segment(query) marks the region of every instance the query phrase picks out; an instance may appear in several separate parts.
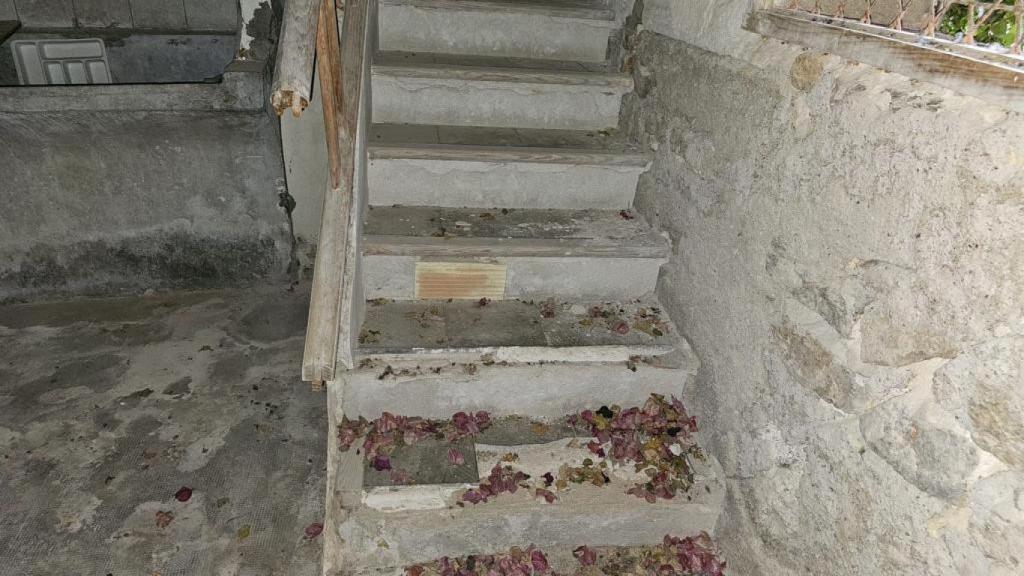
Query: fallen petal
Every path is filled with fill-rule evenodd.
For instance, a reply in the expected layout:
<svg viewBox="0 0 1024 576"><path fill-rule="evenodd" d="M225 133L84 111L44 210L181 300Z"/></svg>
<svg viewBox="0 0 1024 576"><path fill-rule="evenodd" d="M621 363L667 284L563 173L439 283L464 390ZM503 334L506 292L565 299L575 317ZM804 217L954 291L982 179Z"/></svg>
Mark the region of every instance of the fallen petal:
<svg viewBox="0 0 1024 576"><path fill-rule="evenodd" d="M306 527L304 531L306 538L312 540L319 536L322 532L324 527L322 523L315 522L310 524Z"/></svg>
<svg viewBox="0 0 1024 576"><path fill-rule="evenodd" d="M466 462L463 453L459 450L455 448L451 448L448 450L447 457L448 463L453 466L458 466L465 465Z"/></svg>
<svg viewBox="0 0 1024 576"><path fill-rule="evenodd" d="M155 517L155 522L157 527L161 528L165 528L172 522L174 518L174 514L169 511L157 511Z"/></svg>
<svg viewBox="0 0 1024 576"><path fill-rule="evenodd" d="M596 551L586 546L580 546L573 551L573 556L584 566L591 566L596 563L597 555Z"/></svg>

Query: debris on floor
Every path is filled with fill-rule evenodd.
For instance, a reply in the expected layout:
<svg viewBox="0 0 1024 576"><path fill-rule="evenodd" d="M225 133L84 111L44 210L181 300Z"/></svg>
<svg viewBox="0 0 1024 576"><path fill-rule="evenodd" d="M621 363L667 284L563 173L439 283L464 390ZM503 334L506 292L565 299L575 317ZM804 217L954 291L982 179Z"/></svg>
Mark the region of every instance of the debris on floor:
<svg viewBox="0 0 1024 576"><path fill-rule="evenodd" d="M495 420L486 412L471 414L459 412L446 421L394 415L386 412L374 420L343 418L337 430L340 451L347 451L360 444L364 461L368 463L367 477L372 478L375 472L389 472L391 484L457 484L468 480L479 485L462 493L456 505L485 503L504 493L515 494L521 487L550 504L558 500L558 493L576 485L607 486L614 469L632 469L636 478L626 492L653 503L660 499L669 500L690 490L694 483L693 459L704 460L704 455L695 441L696 419L688 414L680 400L653 394L642 407L607 406L567 416L563 422L550 424L516 417ZM535 477L517 468L518 455L513 452L506 454L481 478L461 479L451 467L467 467L466 453L475 454L473 446L463 442L477 440L495 425L502 429L498 435L502 441L524 444L539 444L553 437L567 443L566 448L585 449L589 455L578 463L561 462L555 468ZM427 445L416 456L406 449L415 445ZM422 458L435 458L438 462L424 466ZM415 471L394 461L411 461ZM374 481L364 482L365 486L383 485Z"/></svg>
<svg viewBox="0 0 1024 576"><path fill-rule="evenodd" d="M258 574L319 575L322 543L307 526L324 520L326 433L325 399L302 386L296 368L301 362L308 303L307 294L281 286L253 290L158 294L141 297L85 299L0 306L0 450L0 573L36 576L67 574L190 576L220 574Z"/></svg>

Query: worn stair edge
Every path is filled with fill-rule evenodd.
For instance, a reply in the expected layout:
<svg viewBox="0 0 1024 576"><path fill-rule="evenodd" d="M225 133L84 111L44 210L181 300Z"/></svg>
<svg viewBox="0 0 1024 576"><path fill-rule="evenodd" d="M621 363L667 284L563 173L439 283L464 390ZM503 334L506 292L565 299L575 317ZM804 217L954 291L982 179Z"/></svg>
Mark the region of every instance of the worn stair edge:
<svg viewBox="0 0 1024 576"><path fill-rule="evenodd" d="M564 148L555 148L436 144L400 144L374 143L369 146L370 160L431 160L453 162L506 163L526 163L634 168L646 169L650 163L648 156L640 153L623 151L604 151Z"/></svg>
<svg viewBox="0 0 1024 576"><path fill-rule="evenodd" d="M436 258L539 258L548 257L664 259L669 256L664 245L631 245L619 243L614 239L571 239L497 238L490 237L472 238L439 238L408 236L363 235L363 255L368 256L410 256Z"/></svg>
<svg viewBox="0 0 1024 576"><path fill-rule="evenodd" d="M380 10L380 46L383 50L514 57L595 62L607 60L609 40L618 25L614 12L576 8L547 6L534 3L502 2L478 2L435 0L416 4L382 4Z"/></svg>
<svg viewBox="0 0 1024 576"><path fill-rule="evenodd" d="M470 161L371 158L369 164L370 204L374 206L400 205L480 208L543 209L629 209L633 204L636 189L644 167L591 164L557 164L553 163Z"/></svg>
<svg viewBox="0 0 1024 576"><path fill-rule="evenodd" d="M387 57L373 67L373 118L380 123L426 125L505 127L532 129L603 130L617 127L622 97L632 89L632 77L622 74L519 67L463 66L451 61L389 64ZM481 58L464 60L480 63Z"/></svg>
<svg viewBox="0 0 1024 576"><path fill-rule="evenodd" d="M342 388L346 413L354 417L378 418L383 412L439 419L447 418L459 411L486 411L496 416L527 415L540 419L554 419L592 407L594 399L623 406L640 405L652 394L681 396L694 381L700 364L685 340L680 339L674 348L664 346L642 349L556 349L552 350L492 349L482 354L478 351L411 351L401 354L366 356L375 362L374 367L350 371L343 375ZM481 358L524 358L534 362L511 362L507 365L482 363ZM380 378L388 364L396 374ZM643 355L647 360L630 363L629 357Z"/></svg>
<svg viewBox="0 0 1024 576"><path fill-rule="evenodd" d="M491 0L380 0L380 6L406 6L444 10L482 11L489 13L501 12L519 14L536 14L556 18L570 18L614 22L616 16L614 10L607 8L589 7L581 5L564 4L560 5L547 3Z"/></svg>
<svg viewBox="0 0 1024 576"><path fill-rule="evenodd" d="M609 73L561 70L548 70L536 68L492 67L426 63L411 65L389 64L386 57L382 57L383 62L373 64L373 76L398 78L462 82L493 83L511 83L525 85L551 85L569 87L589 87L612 90L623 94L633 89L632 76L620 73ZM393 121L375 118L375 122L393 122Z"/></svg>
<svg viewBox="0 0 1024 576"><path fill-rule="evenodd" d="M350 560L349 574L387 573L411 564L429 561L445 556L459 556L500 552L514 546L541 544L552 547L577 546L583 543L593 546L623 546L656 544L667 534L713 532L724 500L721 471L715 461L696 463L700 482L685 496L652 504L625 493L625 483L614 482L606 487L580 486L559 494L559 500L549 505L524 489L512 494L503 494L486 503L433 510L383 512L357 504L337 527L344 543L342 555ZM345 491L362 502L361 479L354 476L349 480L361 482Z"/></svg>
<svg viewBox="0 0 1024 576"><path fill-rule="evenodd" d="M509 467L526 474L536 484L545 473L557 473L561 465L582 466L585 460L595 459L585 445L594 437L581 436L573 438L563 438L549 442L513 445L496 445L474 444L475 459L478 464L477 473L479 478L485 478L495 466ZM353 511L365 507L386 515L404 512L422 512L455 508L464 490L476 487L476 484L428 484L385 486L363 486L360 499L349 500L347 509ZM638 483L645 483L649 478L642 472L637 472L632 465L613 465L605 471L611 480L609 484L599 489L616 494L625 494L628 489ZM710 468L694 461L695 468L695 485L690 492L709 488ZM574 498L577 491L592 492L594 487L570 485L570 489L562 491L553 490L560 498L554 505L564 505L562 497ZM502 494L492 501L477 506L506 504ZM510 462L502 460L506 454L516 454L516 459ZM681 497L663 504L678 504L685 499Z"/></svg>
<svg viewBox="0 0 1024 576"><path fill-rule="evenodd" d="M376 145L370 148L369 173L372 206L396 205L484 208L587 209L627 209L632 205L640 176L648 167L648 159L640 154L567 149L491 146L425 145Z"/></svg>
<svg viewBox="0 0 1024 576"><path fill-rule="evenodd" d="M433 258L537 258L549 257L574 258L667 259L671 253L670 241L637 217L623 218L620 212L589 210L574 211L522 209L511 211L447 208L435 207L390 206L374 208L367 213L362 253L367 256L411 256Z"/></svg>

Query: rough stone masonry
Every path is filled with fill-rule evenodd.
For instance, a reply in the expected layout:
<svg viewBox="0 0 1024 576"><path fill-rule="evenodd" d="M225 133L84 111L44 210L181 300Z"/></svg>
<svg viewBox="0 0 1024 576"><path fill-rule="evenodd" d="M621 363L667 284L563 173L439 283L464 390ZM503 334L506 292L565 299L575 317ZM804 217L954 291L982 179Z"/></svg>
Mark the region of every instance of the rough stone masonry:
<svg viewBox="0 0 1024 576"><path fill-rule="evenodd" d="M699 411L707 447L724 463L729 493L717 536L738 575L819 574L1011 575L1024 572L1024 158L1020 153L1024 118L995 105L868 66L756 36L741 30L750 3L744 0L681 2L646 0L640 32L632 40L637 93L628 98L623 124L655 154L653 169L640 181L639 210L673 237L673 258L662 274L659 294L701 357L703 367L692 403Z"/></svg>

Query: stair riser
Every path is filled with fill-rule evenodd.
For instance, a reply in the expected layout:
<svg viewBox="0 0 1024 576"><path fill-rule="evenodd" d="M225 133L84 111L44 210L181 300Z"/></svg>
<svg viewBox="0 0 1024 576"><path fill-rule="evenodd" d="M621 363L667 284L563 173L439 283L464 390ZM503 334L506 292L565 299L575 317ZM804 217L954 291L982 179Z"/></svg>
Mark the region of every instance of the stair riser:
<svg viewBox="0 0 1024 576"><path fill-rule="evenodd" d="M456 557L469 554L496 553L514 546L524 548L532 544L548 548L573 548L585 543L592 546L625 546L660 544L665 534L694 534L703 531L712 533L716 524L721 498L716 495L705 504L677 505L650 505L641 500L621 500L617 507L595 501L584 507L561 505L534 505L512 508L487 503L460 510L458 519L451 519L447 511L425 514L394 515L354 514L339 527L340 537L347 543L344 550L354 574L371 574L390 573L392 569L447 556Z"/></svg>
<svg viewBox="0 0 1024 576"><path fill-rule="evenodd" d="M609 38L615 23L573 18L558 18L549 15L498 11L424 8L406 5L380 5L380 29L379 42L382 50L393 51L550 59L600 63L606 59Z"/></svg>
<svg viewBox="0 0 1024 576"><path fill-rule="evenodd" d="M639 177L644 168L633 166L612 166L548 163L481 162L422 159L389 159L371 159L369 173L371 195L370 204L382 206L394 205L484 208L504 207L511 208L566 209L627 209L632 204Z"/></svg>
<svg viewBox="0 0 1024 576"><path fill-rule="evenodd" d="M345 377L343 407L349 417L378 418L382 412L439 419L447 418L459 411L486 411L497 417L526 414L538 419L553 419L594 407L595 400L608 405L633 406L642 405L652 393L680 396L693 379L696 361L690 370L656 368L638 362L635 373L624 362L615 364L548 364L541 366L478 366L474 375L465 374L460 367L452 367L437 375L430 373L412 377L377 379L382 370L350 372Z"/></svg>
<svg viewBox="0 0 1024 576"><path fill-rule="evenodd" d="M576 299L601 299L625 300L642 296L654 290L662 260L651 258L559 258L555 257L539 258L523 257L487 259L482 261L507 265L504 298L541 299L556 296L570 296ZM417 257L368 255L363 258L366 299L385 298L404 300L416 300L416 269ZM455 261L474 261L460 259Z"/></svg>
<svg viewBox="0 0 1024 576"><path fill-rule="evenodd" d="M457 78L427 78L393 75L375 70L373 77L373 117L375 122L390 123L581 130L611 129L617 126L621 99L628 89L622 86L612 87L603 85L536 83Z"/></svg>

